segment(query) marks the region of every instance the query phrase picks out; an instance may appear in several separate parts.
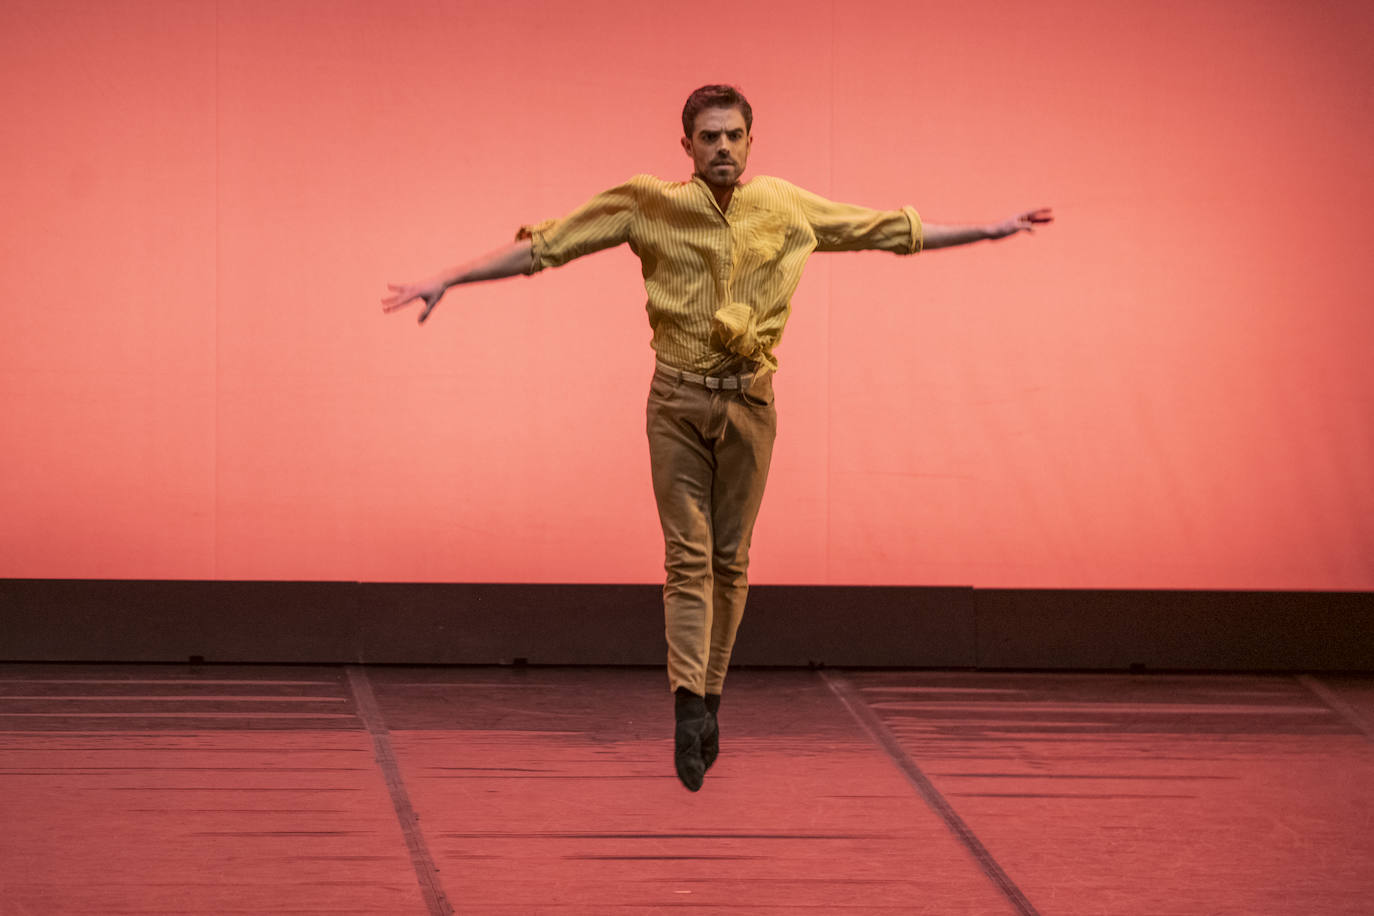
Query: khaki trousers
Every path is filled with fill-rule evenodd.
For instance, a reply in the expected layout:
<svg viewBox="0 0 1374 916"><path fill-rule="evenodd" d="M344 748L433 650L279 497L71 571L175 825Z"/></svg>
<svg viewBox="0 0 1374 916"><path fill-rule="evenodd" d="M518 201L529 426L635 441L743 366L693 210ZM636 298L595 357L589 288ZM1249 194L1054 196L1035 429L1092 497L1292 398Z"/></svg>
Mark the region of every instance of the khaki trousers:
<svg viewBox="0 0 1374 916"><path fill-rule="evenodd" d="M685 687L696 694L721 693L748 590L747 574L751 537L765 487L776 430L771 373L757 374L747 390L714 390L658 370L651 383L647 407L647 428L655 496L664 537L666 581L663 590L670 690Z"/></svg>

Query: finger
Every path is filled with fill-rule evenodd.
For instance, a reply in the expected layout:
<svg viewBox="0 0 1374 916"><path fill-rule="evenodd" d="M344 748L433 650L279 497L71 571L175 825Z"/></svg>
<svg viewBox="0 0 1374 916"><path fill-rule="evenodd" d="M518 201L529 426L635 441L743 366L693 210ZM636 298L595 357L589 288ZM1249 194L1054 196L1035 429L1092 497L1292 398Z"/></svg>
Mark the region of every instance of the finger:
<svg viewBox="0 0 1374 916"><path fill-rule="evenodd" d="M406 295L399 293L381 301L385 311L392 311L402 307L417 298L416 294Z"/></svg>
<svg viewBox="0 0 1374 916"><path fill-rule="evenodd" d="M386 302L403 303L414 297L413 288L411 284L405 284L387 283L387 288L391 294L381 301Z"/></svg>

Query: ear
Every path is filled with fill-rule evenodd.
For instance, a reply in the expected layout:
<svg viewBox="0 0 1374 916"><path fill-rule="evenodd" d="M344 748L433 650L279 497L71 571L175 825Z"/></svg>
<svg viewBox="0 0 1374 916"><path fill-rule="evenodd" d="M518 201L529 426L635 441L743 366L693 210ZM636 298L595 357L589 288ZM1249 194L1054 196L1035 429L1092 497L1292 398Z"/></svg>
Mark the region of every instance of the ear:
<svg viewBox="0 0 1374 916"><path fill-rule="evenodd" d="M683 148L687 155L691 158L693 157L692 143L690 137L684 135L680 141Z"/></svg>

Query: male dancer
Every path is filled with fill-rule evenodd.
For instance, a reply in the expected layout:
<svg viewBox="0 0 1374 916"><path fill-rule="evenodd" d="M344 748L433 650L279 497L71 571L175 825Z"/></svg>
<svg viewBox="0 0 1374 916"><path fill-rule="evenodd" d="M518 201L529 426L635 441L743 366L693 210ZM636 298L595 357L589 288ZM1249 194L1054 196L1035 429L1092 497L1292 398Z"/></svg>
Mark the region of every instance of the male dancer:
<svg viewBox="0 0 1374 916"><path fill-rule="evenodd" d="M718 712L727 666L746 600L749 543L767 477L776 425L771 379L777 364L772 354L790 313L790 300L810 252L877 249L904 254L1010 236L1053 220L1049 209L1034 210L988 226L938 226L923 222L911 206L884 212L831 202L779 179L761 176L741 181L752 143L752 110L742 94L731 86L707 85L693 92L683 109L683 147L695 166L691 181L673 183L642 174L599 195L563 219L521 227L513 244L415 284L391 284L383 305L387 313L420 299L423 323L450 286L539 271L626 242L641 260L657 365L648 396L647 425L654 490L665 541L664 599L669 679L675 698L675 768L682 783L697 792L719 751Z"/></svg>

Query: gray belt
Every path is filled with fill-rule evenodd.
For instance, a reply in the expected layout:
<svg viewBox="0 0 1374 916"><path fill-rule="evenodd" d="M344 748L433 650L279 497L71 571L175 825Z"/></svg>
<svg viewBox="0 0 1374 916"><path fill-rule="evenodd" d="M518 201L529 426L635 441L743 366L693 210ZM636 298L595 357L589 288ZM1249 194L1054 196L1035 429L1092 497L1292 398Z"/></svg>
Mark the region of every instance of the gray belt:
<svg viewBox="0 0 1374 916"><path fill-rule="evenodd" d="M656 361L656 371L672 378L688 382L714 390L744 390L749 388L754 378L754 373L723 376L705 376L692 373L669 366L660 361Z"/></svg>

